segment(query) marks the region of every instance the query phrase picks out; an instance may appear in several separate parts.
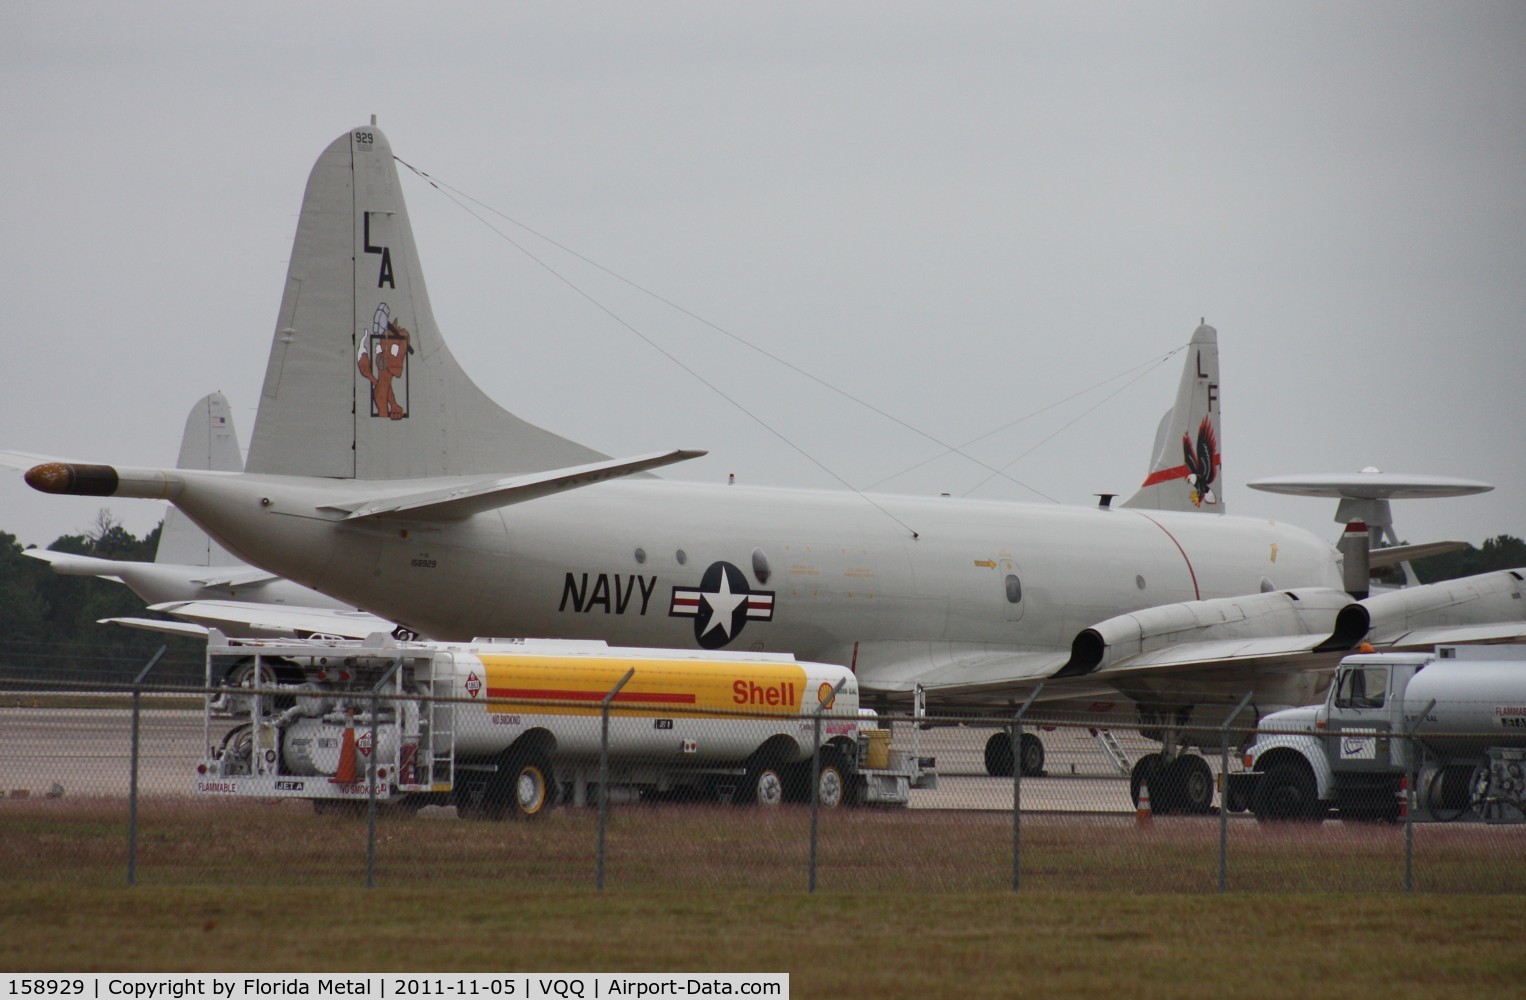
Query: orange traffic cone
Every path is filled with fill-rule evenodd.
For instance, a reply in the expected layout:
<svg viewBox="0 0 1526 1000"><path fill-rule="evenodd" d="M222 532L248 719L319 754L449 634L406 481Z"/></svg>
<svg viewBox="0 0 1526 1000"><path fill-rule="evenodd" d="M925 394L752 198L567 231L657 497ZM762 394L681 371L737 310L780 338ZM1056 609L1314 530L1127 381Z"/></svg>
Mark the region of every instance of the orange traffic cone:
<svg viewBox="0 0 1526 1000"><path fill-rule="evenodd" d="M358 781L356 740L353 724L353 717L347 723L342 740L339 762L335 774L329 781L336 784L354 784Z"/></svg>
<svg viewBox="0 0 1526 1000"><path fill-rule="evenodd" d="M1152 814L1149 791L1148 781L1141 781L1136 811L1136 825L1140 828L1149 828L1152 823Z"/></svg>

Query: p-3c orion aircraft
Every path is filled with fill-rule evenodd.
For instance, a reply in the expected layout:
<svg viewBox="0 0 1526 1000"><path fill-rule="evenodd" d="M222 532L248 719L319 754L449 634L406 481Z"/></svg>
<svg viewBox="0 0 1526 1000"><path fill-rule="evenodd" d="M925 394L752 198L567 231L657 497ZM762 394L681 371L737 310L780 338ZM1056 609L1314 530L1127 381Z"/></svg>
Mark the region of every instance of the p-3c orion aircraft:
<svg viewBox="0 0 1526 1000"><path fill-rule="evenodd" d="M344 133L320 155L307 184L245 472L241 473L49 463L29 469L26 481L43 492L168 499L241 559L437 640L496 635L603 639L621 645L781 651L854 668L865 699L908 700L921 688L931 709L967 711L1005 718L1042 683L1042 697L1067 707L1112 706L1119 725L1134 714L1164 747L1135 765L1135 784L1150 779L1156 810L1207 810L1214 787L1206 761L1185 749L1215 747L1225 711L1250 693L1257 713L1314 701L1335 658L1361 641L1402 649L1412 642L1504 640L1524 635L1523 571L1493 574L1354 601L1343 588L1341 560L1332 544L1294 526L1222 514L1217 333L1204 324L1192 335L1175 404L1158 433L1150 474L1137 494L1119 506L1062 507L935 497L891 496L672 481L645 473L703 452L675 450L616 460L516 418L492 402L457 365L433 319L391 148L374 124ZM1016 753L1006 730L986 745L991 773L1040 770L1043 746L1030 735Z"/></svg>

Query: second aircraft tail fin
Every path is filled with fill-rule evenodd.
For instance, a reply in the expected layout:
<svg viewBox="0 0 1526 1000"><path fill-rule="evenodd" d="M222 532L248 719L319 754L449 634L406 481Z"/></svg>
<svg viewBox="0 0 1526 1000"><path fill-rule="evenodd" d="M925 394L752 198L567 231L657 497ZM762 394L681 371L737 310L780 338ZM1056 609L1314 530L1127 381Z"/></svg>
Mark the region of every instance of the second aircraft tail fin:
<svg viewBox="0 0 1526 1000"><path fill-rule="evenodd" d="M1216 330L1205 323L1199 326L1192 336L1173 408L1162 419L1157 432L1150 469L1140 489L1120 506L1137 509L1224 513L1225 507L1222 497L1219 363Z"/></svg>
<svg viewBox="0 0 1526 1000"><path fill-rule="evenodd" d="M322 152L308 179L248 458L247 472L377 480L486 473L511 474L588 464L607 456L514 417L488 398L459 366L435 325L390 144L374 124L342 134Z"/></svg>
<svg viewBox="0 0 1526 1000"><path fill-rule="evenodd" d="M243 462L228 400L220 393L214 392L198 401L188 413L176 468L234 472L243 471ZM241 565L239 560L216 543L176 507L170 506L162 523L155 561L159 563L196 566L220 566Z"/></svg>

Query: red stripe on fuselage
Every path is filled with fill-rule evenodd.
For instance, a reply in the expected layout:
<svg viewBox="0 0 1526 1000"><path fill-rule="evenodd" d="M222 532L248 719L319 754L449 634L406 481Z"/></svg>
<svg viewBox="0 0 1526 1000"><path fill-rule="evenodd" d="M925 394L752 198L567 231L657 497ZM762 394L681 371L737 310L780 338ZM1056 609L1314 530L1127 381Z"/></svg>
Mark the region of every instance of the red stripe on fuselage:
<svg viewBox="0 0 1526 1000"><path fill-rule="evenodd" d="M1176 547L1182 556L1188 570L1194 589L1194 598L1201 601L1201 595L1195 572L1190 559L1182 546L1172 533L1157 521L1145 514L1136 510L1140 515L1163 531Z"/></svg>

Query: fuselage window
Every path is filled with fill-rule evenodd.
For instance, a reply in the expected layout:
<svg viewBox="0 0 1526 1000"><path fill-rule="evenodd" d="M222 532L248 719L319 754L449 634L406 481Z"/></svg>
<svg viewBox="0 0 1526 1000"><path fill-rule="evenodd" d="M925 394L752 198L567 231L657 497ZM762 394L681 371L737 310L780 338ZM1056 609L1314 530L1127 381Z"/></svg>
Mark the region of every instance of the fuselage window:
<svg viewBox="0 0 1526 1000"><path fill-rule="evenodd" d="M1008 574L1005 578L1005 589L1006 597L1009 603L1016 604L1020 602L1022 598L1022 589L1020 579L1014 574Z"/></svg>

